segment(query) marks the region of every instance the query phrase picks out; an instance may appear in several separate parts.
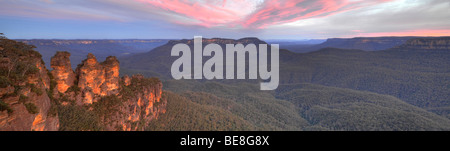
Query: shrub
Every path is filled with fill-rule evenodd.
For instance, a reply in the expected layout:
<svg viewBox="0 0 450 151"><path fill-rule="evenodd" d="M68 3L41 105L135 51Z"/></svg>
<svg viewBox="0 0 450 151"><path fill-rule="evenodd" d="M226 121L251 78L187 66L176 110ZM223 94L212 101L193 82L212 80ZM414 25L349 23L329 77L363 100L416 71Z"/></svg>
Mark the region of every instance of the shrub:
<svg viewBox="0 0 450 151"><path fill-rule="evenodd" d="M39 110L37 106L33 103L26 103L24 104L27 110L30 114L35 114L39 113Z"/></svg>
<svg viewBox="0 0 450 151"><path fill-rule="evenodd" d="M103 97L98 101L93 103L93 111L99 115L100 116L107 116L112 114L118 111L120 107L121 106L123 105L121 100L116 96L115 95L112 95Z"/></svg>
<svg viewBox="0 0 450 151"><path fill-rule="evenodd" d="M11 85L11 81L7 78L4 76L0 76L0 88L5 88L10 85Z"/></svg>
<svg viewBox="0 0 450 151"><path fill-rule="evenodd" d="M29 84L30 89L31 87L31 92L33 92L37 94L39 96L41 96L43 93L43 91L34 84Z"/></svg>
<svg viewBox="0 0 450 151"><path fill-rule="evenodd" d="M30 98L24 95L22 93L19 98L19 103L24 103L28 101L29 99Z"/></svg>
<svg viewBox="0 0 450 151"><path fill-rule="evenodd" d="M35 66L31 66L29 70L27 70L26 75L28 75L35 74L39 72L39 68L38 68Z"/></svg>
<svg viewBox="0 0 450 151"><path fill-rule="evenodd" d="M67 89L67 93L74 92L76 93L74 94L78 94L81 90L80 86L79 88L78 85L74 85L72 86Z"/></svg>
<svg viewBox="0 0 450 151"><path fill-rule="evenodd" d="M14 111L10 108L9 104L6 103L0 100L0 111L4 111L7 110L8 114L10 114Z"/></svg>
<svg viewBox="0 0 450 151"><path fill-rule="evenodd" d="M59 106L58 109L58 115L60 123L60 127L59 130L62 131L98 131L103 129L98 116L95 113L84 108L79 106L75 106L69 105L67 106Z"/></svg>

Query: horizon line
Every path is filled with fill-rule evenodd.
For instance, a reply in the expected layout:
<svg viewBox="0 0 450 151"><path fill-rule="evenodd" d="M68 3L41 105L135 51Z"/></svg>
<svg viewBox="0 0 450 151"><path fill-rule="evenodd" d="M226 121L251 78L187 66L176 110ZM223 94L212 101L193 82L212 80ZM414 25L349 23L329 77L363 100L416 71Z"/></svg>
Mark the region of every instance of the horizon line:
<svg viewBox="0 0 450 151"><path fill-rule="evenodd" d="M450 35L448 36L370 36L364 37L366 36L348 37L339 37L319 38L310 38L298 39L292 38L294 39L284 38L262 39L257 37L251 36L239 38L218 37L210 37L212 38L206 37L202 37L205 39L217 39L215 38L222 39L234 39L234 40L246 38L256 38L262 40L316 40L337 39L344 39L365 38L399 38L406 37L429 38L433 38L450 37ZM9 39L14 40L177 40L190 39L194 39L192 38L10 38L6 37Z"/></svg>

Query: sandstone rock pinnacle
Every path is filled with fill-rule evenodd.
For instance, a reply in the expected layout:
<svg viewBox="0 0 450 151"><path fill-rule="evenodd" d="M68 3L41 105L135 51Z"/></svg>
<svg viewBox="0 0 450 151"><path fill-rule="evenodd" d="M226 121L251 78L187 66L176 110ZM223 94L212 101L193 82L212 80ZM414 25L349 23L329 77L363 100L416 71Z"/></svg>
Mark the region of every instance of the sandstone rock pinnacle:
<svg viewBox="0 0 450 151"><path fill-rule="evenodd" d="M51 66L53 69L51 72L56 82L57 83L56 88L58 92L62 93L66 92L66 90L74 84L74 80L76 79L75 75L71 67L71 63L69 57L70 57L70 53L66 52L57 52L56 55L51 58Z"/></svg>

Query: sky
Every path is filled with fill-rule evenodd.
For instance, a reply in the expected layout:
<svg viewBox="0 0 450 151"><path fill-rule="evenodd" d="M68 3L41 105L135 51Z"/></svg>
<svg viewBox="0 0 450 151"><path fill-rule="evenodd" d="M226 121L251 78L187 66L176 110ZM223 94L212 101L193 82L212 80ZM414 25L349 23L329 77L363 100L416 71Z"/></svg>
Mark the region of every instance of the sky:
<svg viewBox="0 0 450 151"><path fill-rule="evenodd" d="M257 37L263 39L314 39L337 38L390 36L450 36L450 0L444 0L0 0L0 32L12 39L178 39L187 38L191 39L195 36L228 38Z"/></svg>

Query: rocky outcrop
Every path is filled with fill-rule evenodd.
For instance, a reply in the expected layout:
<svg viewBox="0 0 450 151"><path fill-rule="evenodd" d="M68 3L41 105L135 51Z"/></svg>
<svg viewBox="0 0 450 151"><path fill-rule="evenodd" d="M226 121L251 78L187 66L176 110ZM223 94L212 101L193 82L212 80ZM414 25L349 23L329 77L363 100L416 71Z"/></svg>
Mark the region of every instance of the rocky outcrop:
<svg viewBox="0 0 450 151"><path fill-rule="evenodd" d="M1 51L0 60L0 80L0 131L54 131L58 130L59 125L58 114L54 111L55 107L52 103L47 92L50 88L50 78L47 70L38 52L34 51L32 47L24 44L7 39L0 39L0 47L5 48Z"/></svg>
<svg viewBox="0 0 450 151"><path fill-rule="evenodd" d="M110 116L105 128L107 130L113 130L136 131L143 131L150 121L158 118L160 114L165 113L166 111L166 107L167 101L162 99L162 84L159 80L155 79L147 79L142 76L137 75L130 78L130 84L123 87L122 92L120 96L123 104L118 107L119 109L114 116Z"/></svg>
<svg viewBox="0 0 450 151"><path fill-rule="evenodd" d="M156 78L144 78L143 76L119 77L119 62L116 57L107 57L104 62L98 62L95 56L91 54L78 66L75 73L71 68L70 53L66 52L58 52L52 57L51 62L52 71L47 70L40 54L33 50L33 46L3 38L0 41L0 81L0 131L57 131L61 126L65 130L144 130L150 121L157 118L161 113L165 113L166 102L162 97L162 83ZM93 129L89 127L93 125L98 125ZM80 114L89 117L80 117Z"/></svg>
<svg viewBox="0 0 450 151"><path fill-rule="evenodd" d="M83 98L82 102L87 104L91 104L99 99L100 97L110 95L114 95L118 93L119 85L119 61L114 57L108 57L105 62L99 63L94 55L90 53L84 61L77 67L76 71L78 79L78 86L82 91L82 98Z"/></svg>
<svg viewBox="0 0 450 151"><path fill-rule="evenodd" d="M75 85L68 89L62 96L56 95L53 97L64 101L62 98L68 98L65 101L73 100L79 106L86 106L91 110L98 115L101 124L105 130L144 130L150 121L157 118L161 113L165 113L166 101L162 99L162 83L156 78L145 78L141 75L119 77L119 72L120 68L118 58L111 56L106 58L105 62L98 62L94 55L88 54L87 58L78 66L75 73L76 81ZM59 57L66 59L60 62L70 62L68 57ZM70 105L70 102L60 102L64 105ZM61 76L59 75L52 75L55 77ZM62 72L53 72L57 74Z"/></svg>
<svg viewBox="0 0 450 151"><path fill-rule="evenodd" d="M105 81L102 85L102 89L103 87L104 91L102 91L103 96L104 95L114 95L118 93L119 87L119 83L120 79L119 74L120 67L119 66L119 62L116 57L112 56L110 56L106 58L106 60L100 65L103 65L105 77Z"/></svg>
<svg viewBox="0 0 450 151"><path fill-rule="evenodd" d="M51 68L54 68L51 72L56 82L56 90L61 93L65 93L69 87L73 86L74 84L75 79L76 79L74 71L72 70L71 63L69 57L70 57L70 53L66 52L57 52L56 55L51 58Z"/></svg>

